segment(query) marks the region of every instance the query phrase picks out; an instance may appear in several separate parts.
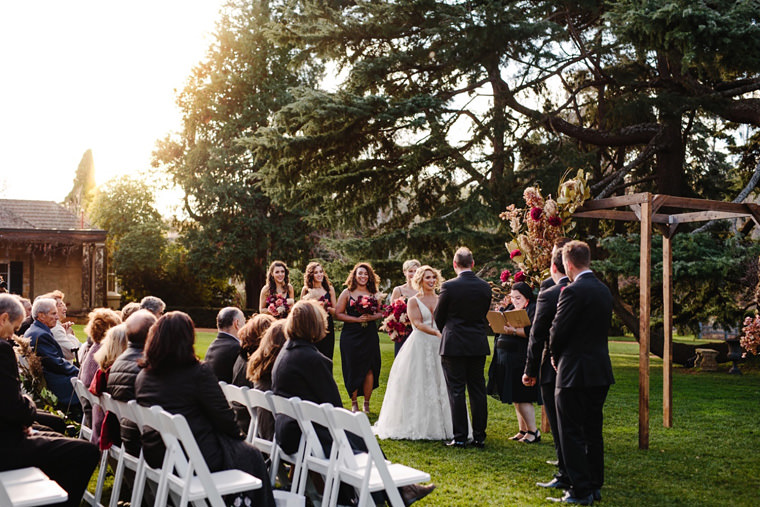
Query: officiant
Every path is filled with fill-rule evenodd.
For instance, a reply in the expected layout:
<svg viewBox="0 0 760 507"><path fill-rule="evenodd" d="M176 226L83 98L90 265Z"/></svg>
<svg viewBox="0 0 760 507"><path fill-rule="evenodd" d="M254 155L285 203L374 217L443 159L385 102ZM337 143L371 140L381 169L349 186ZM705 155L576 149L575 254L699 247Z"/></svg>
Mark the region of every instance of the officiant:
<svg viewBox="0 0 760 507"><path fill-rule="evenodd" d="M505 403L514 404L518 423L518 432L509 439L527 443L535 443L540 441L541 436L536 424L534 403L541 403L540 392L537 386L523 386L522 380L527 354L528 339L531 326L517 328L506 324L503 332L495 337L493 360L489 368L488 393ZM527 283L518 282L513 284L509 295L510 303L504 310L526 310L529 320L533 321L536 305L536 299L532 289Z"/></svg>

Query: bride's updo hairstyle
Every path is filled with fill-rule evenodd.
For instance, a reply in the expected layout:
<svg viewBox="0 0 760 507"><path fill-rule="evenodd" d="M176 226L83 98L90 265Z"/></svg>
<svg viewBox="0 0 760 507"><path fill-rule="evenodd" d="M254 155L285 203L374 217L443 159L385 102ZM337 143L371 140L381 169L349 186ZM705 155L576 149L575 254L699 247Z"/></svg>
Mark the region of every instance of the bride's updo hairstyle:
<svg viewBox="0 0 760 507"><path fill-rule="evenodd" d="M435 275L436 279L434 290L439 290L444 280L440 271L428 265L424 265L417 268L417 269L411 283L413 288L418 291L422 291L422 282L426 272L430 271Z"/></svg>
<svg viewBox="0 0 760 507"><path fill-rule="evenodd" d="M299 339L314 343L323 339L327 333L328 327L328 321L327 314L322 305L313 300L299 300L293 307L286 320L285 330L289 339Z"/></svg>

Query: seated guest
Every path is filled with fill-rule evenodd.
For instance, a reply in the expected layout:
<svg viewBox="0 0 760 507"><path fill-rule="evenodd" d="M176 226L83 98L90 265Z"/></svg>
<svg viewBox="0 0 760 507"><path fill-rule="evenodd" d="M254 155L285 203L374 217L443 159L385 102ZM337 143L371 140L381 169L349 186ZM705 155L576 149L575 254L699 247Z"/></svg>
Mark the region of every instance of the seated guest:
<svg viewBox="0 0 760 507"><path fill-rule="evenodd" d="M126 402L135 399L135 382L140 369L138 361L142 359L144 345L151 327L157 320L153 314L146 310L139 310L131 315L125 322L127 341L127 349L116 358L109 371L106 390L115 400ZM135 456L139 455L141 443L139 430L132 422L121 419L120 424L120 434L123 445L126 451Z"/></svg>
<svg viewBox="0 0 760 507"><path fill-rule="evenodd" d="M272 316L267 314L256 314L250 318L244 326L238 331L238 337L240 340L240 352L233 366L232 384L242 386L253 387L253 384L248 380L247 375L249 359L259 347L263 334L276 319Z"/></svg>
<svg viewBox="0 0 760 507"><path fill-rule="evenodd" d="M72 327L74 323L65 321L67 312L67 307L64 301L64 293L58 290L48 293L38 297L41 298L53 298L56 302L58 314L58 319L55 325L51 330L54 337L60 346L67 361L73 362L79 348L81 344L74 334Z"/></svg>
<svg viewBox="0 0 760 507"><path fill-rule="evenodd" d="M264 333L258 348L252 355L248 365L248 377L256 389L263 391L272 390L272 370L276 359L287 340L285 332L285 320L276 320L272 318L273 322ZM259 419L259 436L271 440L274 434L274 419L270 411L260 408L256 408ZM265 315L261 317L270 317Z"/></svg>
<svg viewBox="0 0 760 507"><path fill-rule="evenodd" d="M318 404L329 403L337 407L342 407L342 401L332 373L332 361L321 353L314 344L326 336L328 327L327 314L320 304L312 300L301 300L293 306L286 322L287 341L275 362L272 373L272 389L274 394L288 398L295 396ZM285 415L277 415L275 423L275 431L277 440L287 454L297 450L301 437L300 429L297 422ZM426 485L415 484L398 488L406 506L424 497L434 489L435 485ZM326 455L329 455L332 442L329 433L325 428L315 427ZM345 489L340 493L344 503L347 499ZM358 445L355 450L367 452Z"/></svg>
<svg viewBox="0 0 760 507"><path fill-rule="evenodd" d="M131 315L140 309L140 304L135 302L130 302L123 307L121 311L122 321L126 321L129 317Z"/></svg>
<svg viewBox="0 0 760 507"><path fill-rule="evenodd" d="M116 359L122 354L127 347L126 324L122 323L109 329L100 344L100 348L91 354L94 361L98 366L96 373L88 386L90 391L97 395L101 395L107 389L107 380L111 367ZM92 416L92 436L91 441L97 444L100 440L101 428L104 416L102 409L99 406L94 408Z"/></svg>
<svg viewBox="0 0 760 507"><path fill-rule="evenodd" d="M100 350L102 340L109 329L121 323L121 319L115 311L107 308L98 308L89 313L89 321L85 328L85 332L92 341L92 345L89 349L81 363L79 378L87 388L89 387L98 369L98 365L93 356ZM85 416L85 424L92 428L91 408L86 400L82 403Z"/></svg>
<svg viewBox="0 0 760 507"><path fill-rule="evenodd" d="M51 433L41 433L31 430L36 410L33 402L22 394L18 365L12 344L8 341L20 326L24 316L24 309L15 297L3 293L0 297L0 408L0 471L29 467L37 467L66 490L69 496L68 501L60 505L75 507L80 505L81 499L99 459L99 453L97 447L86 441L58 436Z"/></svg>
<svg viewBox="0 0 760 507"><path fill-rule="evenodd" d="M219 311L216 319L218 334L209 346L206 353L205 360L211 367L219 381L223 381L229 384L232 383L232 368L241 349L237 331L245 325L245 317L242 311L235 307L225 307Z"/></svg>
<svg viewBox="0 0 760 507"><path fill-rule="evenodd" d="M155 315L158 318L164 313L166 306L164 302L160 298L153 296L145 296L140 303L140 309L144 309L149 311Z"/></svg>
<svg viewBox="0 0 760 507"><path fill-rule="evenodd" d="M65 411L70 409L77 413L81 409L78 399L74 393L72 384L70 379L78 375L79 369L71 363L65 360L62 349L51 333L51 328L57 323L57 309L56 300L49 298L39 298L33 303L32 315L35 320L25 334L30 341L30 346L40 358L47 387L58 399L58 406Z"/></svg>
<svg viewBox="0 0 760 507"><path fill-rule="evenodd" d="M275 506L267 468L261 453L254 447L246 442L235 421L234 415L210 366L197 360L194 349L195 333L193 322L184 312L170 312L161 317L151 329L145 346L142 371L138 374L135 386L137 402L143 406L159 405L169 413L184 415L211 472L238 468L262 480L262 488L246 493L256 506ZM147 431L142 435L144 456L151 466L161 466L165 449L161 438L157 431Z"/></svg>
<svg viewBox="0 0 760 507"><path fill-rule="evenodd" d="M31 315L32 309L32 305L29 299L18 296L19 300L23 306L25 311L25 317L18 331L17 336L23 336L26 331L31 325L33 323L33 319Z"/></svg>

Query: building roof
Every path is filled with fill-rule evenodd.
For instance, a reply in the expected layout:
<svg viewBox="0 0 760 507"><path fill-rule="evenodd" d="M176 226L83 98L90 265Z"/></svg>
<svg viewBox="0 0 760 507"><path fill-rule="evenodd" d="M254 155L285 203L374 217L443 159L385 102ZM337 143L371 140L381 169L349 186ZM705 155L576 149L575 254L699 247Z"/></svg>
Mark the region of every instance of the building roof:
<svg viewBox="0 0 760 507"><path fill-rule="evenodd" d="M25 229L54 230L93 230L89 223L62 206L52 201L30 200L0 199L0 229Z"/></svg>

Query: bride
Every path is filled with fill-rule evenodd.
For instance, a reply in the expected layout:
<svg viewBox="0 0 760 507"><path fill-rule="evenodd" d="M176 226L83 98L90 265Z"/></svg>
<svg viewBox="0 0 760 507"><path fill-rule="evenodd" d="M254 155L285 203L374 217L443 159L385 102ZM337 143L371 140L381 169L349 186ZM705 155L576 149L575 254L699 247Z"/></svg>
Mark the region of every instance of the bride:
<svg viewBox="0 0 760 507"><path fill-rule="evenodd" d="M441 273L428 265L418 268L412 280L412 286L419 292L408 300L407 310L413 329L392 365L382 407L373 431L380 439L414 439L443 440L452 438L453 431L450 404L439 355L439 349L441 334L434 322L433 313L438 300L435 290L440 287L442 280Z"/></svg>

